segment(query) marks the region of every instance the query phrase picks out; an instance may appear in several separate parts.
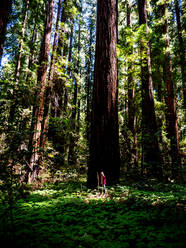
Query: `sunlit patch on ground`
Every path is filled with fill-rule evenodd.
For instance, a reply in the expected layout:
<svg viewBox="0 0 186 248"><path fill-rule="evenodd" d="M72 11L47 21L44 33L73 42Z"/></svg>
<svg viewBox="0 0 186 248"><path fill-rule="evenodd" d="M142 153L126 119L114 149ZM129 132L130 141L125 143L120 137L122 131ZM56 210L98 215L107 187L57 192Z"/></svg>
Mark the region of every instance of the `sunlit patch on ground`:
<svg viewBox="0 0 186 248"><path fill-rule="evenodd" d="M86 188L84 181L71 181L57 182L33 191L25 198L18 200L15 204L12 213L12 217L5 206L1 206L0 236L1 240L15 247L37 247L41 248L48 247L64 247L68 248L75 247L106 247L110 248L137 247L184 247L185 242L186 218L185 206L186 200L186 191L184 185L153 185L150 190L138 184L131 186L124 185L119 185L115 187L107 187L103 195L101 189L90 190Z"/></svg>

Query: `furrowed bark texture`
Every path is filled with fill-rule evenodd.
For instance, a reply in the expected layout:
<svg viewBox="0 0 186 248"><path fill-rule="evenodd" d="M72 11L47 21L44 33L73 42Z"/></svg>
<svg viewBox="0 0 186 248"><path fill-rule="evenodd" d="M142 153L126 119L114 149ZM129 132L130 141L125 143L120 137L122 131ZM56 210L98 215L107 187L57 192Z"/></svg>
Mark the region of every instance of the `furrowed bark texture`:
<svg viewBox="0 0 186 248"><path fill-rule="evenodd" d="M49 0L48 3L48 8L47 13L46 24L43 39L41 46L40 53L38 74L37 83L38 88L36 102L33 113L33 118L35 119L34 126L34 130L36 130L34 133L32 143L32 154L30 160L30 170L29 181L32 182L38 174L40 159L41 137L41 130L42 122L44 107L44 97L46 85L47 70L49 54L50 46L50 41L52 26L53 11L54 5L54 0Z"/></svg>
<svg viewBox="0 0 186 248"><path fill-rule="evenodd" d="M171 149L172 167L172 174L175 179L178 175L178 170L180 166L181 162L180 152L179 145L178 124L177 118L176 107L176 102L174 90L174 85L172 71L172 67L171 56L169 51L168 49L164 56L164 62L163 67L164 75L164 79L167 90L166 102L167 108L166 116L167 126L168 137L170 140ZM168 22L166 16L166 5L165 2L162 6L162 17L164 17L164 23L163 28L165 36L165 45L169 50L170 46L169 36L168 29Z"/></svg>
<svg viewBox="0 0 186 248"><path fill-rule="evenodd" d="M96 172L99 170L103 170L107 177L108 184L113 184L119 182L120 166L119 141L118 132L118 92L117 69L116 47L117 41L117 0L97 0L97 38L96 43L95 66L93 97L93 104L90 149L90 158L88 168L88 187L96 187Z"/></svg>
<svg viewBox="0 0 186 248"><path fill-rule="evenodd" d="M146 43L141 41L141 72L142 96L142 138L143 160L143 165L149 176L154 176L160 178L162 177L162 170L161 165L162 161L156 133L157 133L157 128L155 112L154 104L153 89L152 73L151 66L150 49L150 45L148 41L148 37ZM148 36L147 15L146 6L146 0L138 0L139 22L140 25L144 25L146 35Z"/></svg>

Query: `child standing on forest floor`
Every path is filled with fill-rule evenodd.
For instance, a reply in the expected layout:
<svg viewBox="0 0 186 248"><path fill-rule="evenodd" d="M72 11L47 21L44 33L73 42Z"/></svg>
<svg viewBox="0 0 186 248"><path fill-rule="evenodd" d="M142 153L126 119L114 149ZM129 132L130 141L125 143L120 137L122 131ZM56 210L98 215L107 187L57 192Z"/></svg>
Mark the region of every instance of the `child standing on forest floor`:
<svg viewBox="0 0 186 248"><path fill-rule="evenodd" d="M100 192L102 197L103 196L104 196L106 192L106 177L103 171L99 171L101 172L97 172L97 176L98 186L98 191L100 186L101 190Z"/></svg>

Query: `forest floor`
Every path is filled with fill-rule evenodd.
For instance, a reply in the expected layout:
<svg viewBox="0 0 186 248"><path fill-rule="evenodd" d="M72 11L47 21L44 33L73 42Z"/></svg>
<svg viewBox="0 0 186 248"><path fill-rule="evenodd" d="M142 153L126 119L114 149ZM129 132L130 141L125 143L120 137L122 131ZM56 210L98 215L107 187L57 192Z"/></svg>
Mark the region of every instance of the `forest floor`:
<svg viewBox="0 0 186 248"><path fill-rule="evenodd" d="M28 190L23 196L16 200L12 209L5 204L0 206L0 233L1 247L38 248L56 247L71 248L81 248L85 247L96 248L100 248L151 247L174 247L178 248L185 247L186 241L186 185L154 183L152 182L144 182L128 183L124 180L120 185L113 187L107 187L106 195L101 195L98 190L90 190L86 188L85 176L75 176L72 174L62 181L60 179L54 183L46 183L36 189Z"/></svg>

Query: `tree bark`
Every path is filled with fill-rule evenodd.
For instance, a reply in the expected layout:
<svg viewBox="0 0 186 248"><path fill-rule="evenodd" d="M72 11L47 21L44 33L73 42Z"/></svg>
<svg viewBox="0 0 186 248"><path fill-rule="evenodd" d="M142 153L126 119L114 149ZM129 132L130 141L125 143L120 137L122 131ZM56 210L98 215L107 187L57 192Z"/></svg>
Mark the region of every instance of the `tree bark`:
<svg viewBox="0 0 186 248"><path fill-rule="evenodd" d="M41 140L41 147L44 148L46 141L47 132L47 128L49 116L49 111L51 103L52 92L53 84L52 86L54 76L55 66L56 55L57 45L57 38L59 30L59 23L61 7L62 0L59 0L58 3L58 7L56 23L55 30L52 53L50 65L48 79L48 85L46 89L44 107L43 119L42 123Z"/></svg>
<svg viewBox="0 0 186 248"><path fill-rule="evenodd" d="M180 166L181 162L179 144L178 125L176 109L176 102L174 90L174 85L172 71L172 67L171 58L169 50L170 46L169 36L168 29L168 22L166 16L166 4L165 2L162 6L162 16L164 20L163 31L164 29L165 41L165 45L167 49L165 54L164 57L164 63L163 67L164 73L164 79L167 90L166 102L167 108L166 116L168 137L170 140L171 149L172 167L172 174L175 179L178 175L178 170Z"/></svg>
<svg viewBox="0 0 186 248"><path fill-rule="evenodd" d="M138 157L137 142L136 123L136 119L135 100L135 89L133 73L132 71L133 67L131 60L128 64L128 127L131 132L133 135L133 141L131 155L131 159L130 159L131 161L133 156L134 158L133 165L133 169L137 170L138 164ZM131 12L130 7L128 1L127 3L127 27L131 28L132 27L131 18ZM131 55L133 51L132 51L133 49L131 47L130 54Z"/></svg>
<svg viewBox="0 0 186 248"><path fill-rule="evenodd" d="M160 151L157 137L156 132L157 134L157 128L155 112L154 104L153 89L152 73L151 66L150 49L150 45L147 37L146 36L147 42L141 41L140 45L141 57L141 77L142 99L142 143L143 155L142 164L143 162L142 168L145 168L148 176L154 176L160 179L162 178L162 159ZM148 36L147 13L146 8L146 0L138 0L139 22L140 25L144 25L145 30L143 35Z"/></svg>
<svg viewBox="0 0 186 248"><path fill-rule="evenodd" d="M93 28L91 24L90 28L89 41L89 48L87 64L87 96L86 105L87 103L86 110L86 134L88 146L90 143L90 130L91 114L91 108L90 103L91 101L90 97L91 87L91 74L90 76L91 70L92 54L92 48L91 48L93 36Z"/></svg>
<svg viewBox="0 0 186 248"><path fill-rule="evenodd" d="M18 83L20 71L21 65L21 61L23 46L23 42L25 34L26 28L27 16L28 14L29 0L26 0L25 12L24 17L22 28L21 41L19 45L19 51L16 65L15 72L15 80L16 84ZM17 108L18 100L16 96L16 92L15 85L13 87L13 101L10 107L9 119L11 123L11 120L14 120L14 116L15 118Z"/></svg>
<svg viewBox="0 0 186 248"><path fill-rule="evenodd" d="M185 52L185 48L182 35L182 27L180 17L180 11L179 4L178 0L175 0L175 9L176 15L177 27L178 35L179 45L180 61L179 59L181 69L182 81L183 100L183 104L185 110L186 108L186 69Z"/></svg>
<svg viewBox="0 0 186 248"><path fill-rule="evenodd" d="M53 86L54 84L52 95L52 102L51 106L52 116L55 117L60 117L64 111L64 103L63 105L64 99L65 86L63 80L56 77L56 78L53 79ZM56 57L59 62L60 62L60 60L64 54L64 48L63 50L64 40L64 31L65 33L64 24L66 23L68 15L67 8L67 0L63 0L62 8L61 19L60 21L61 25L59 30L58 43L57 41Z"/></svg>
<svg viewBox="0 0 186 248"><path fill-rule="evenodd" d="M37 81L37 86L38 90L37 91L36 102L33 114L33 118L35 119L34 124L34 133L32 143L32 154L31 156L29 166L30 164L29 182L30 182L34 181L39 171L40 158L41 138L41 128L43 115L44 105L44 96L46 85L47 70L49 54L50 46L50 41L52 26L53 11L54 5L54 0L48 0L47 16L46 20L45 29L40 51L39 64L38 74Z"/></svg>
<svg viewBox="0 0 186 248"><path fill-rule="evenodd" d="M118 125L118 91L117 68L116 48L117 40L117 0L97 0L97 22L96 45L94 80L93 99L93 106L91 128L90 155L88 166L88 176L87 183L88 187L97 187L96 171L103 170L107 178L107 184L114 184L119 182L120 168L119 138Z"/></svg>
<svg viewBox="0 0 186 248"><path fill-rule="evenodd" d="M7 26L9 19L10 14L12 5L12 0L1 0L0 13L0 63L1 65L1 61L3 53L3 49L6 36L6 32Z"/></svg>
<svg viewBox="0 0 186 248"><path fill-rule="evenodd" d="M75 164L76 162L76 158L74 150L77 140L77 127L76 123L77 109L77 103L78 87L78 83L76 77L75 80L74 88L73 101L73 106L71 118L71 127L73 131L73 135L71 132L70 136L68 159L68 163L71 164ZM79 22L78 40L78 59L76 67L76 71L77 75L79 73L80 59L80 37L81 31L80 24ZM69 52L70 53L72 53L72 46L69 47L71 48ZM70 45L72 42L72 37L71 35L71 40Z"/></svg>
<svg viewBox="0 0 186 248"><path fill-rule="evenodd" d="M26 26L28 14L29 2L29 0L26 0L25 5L26 3L25 9L24 18L22 26L22 30L21 39L19 46L19 51L17 61L15 74L16 82L18 82L19 78L21 65L21 61L23 49L23 44L26 30Z"/></svg>

